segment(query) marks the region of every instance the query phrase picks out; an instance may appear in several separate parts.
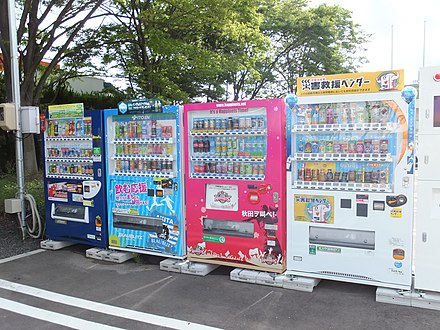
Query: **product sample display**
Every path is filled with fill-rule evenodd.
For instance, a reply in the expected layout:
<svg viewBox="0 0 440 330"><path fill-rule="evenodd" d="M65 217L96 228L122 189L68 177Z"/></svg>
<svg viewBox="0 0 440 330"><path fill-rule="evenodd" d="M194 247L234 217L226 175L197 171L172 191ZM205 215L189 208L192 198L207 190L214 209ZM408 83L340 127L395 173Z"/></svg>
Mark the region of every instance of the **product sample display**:
<svg viewBox="0 0 440 330"><path fill-rule="evenodd" d="M219 264L277 272L282 272L285 268L286 253L285 230L285 162L283 157L285 150L285 105L283 100L248 101L184 105L185 133L187 140L185 147L185 173L188 257L191 261Z"/></svg>
<svg viewBox="0 0 440 330"><path fill-rule="evenodd" d="M104 110L84 111L83 104L66 104L62 105L50 106L47 114L43 142L45 181L46 211L46 235L50 240L69 241L107 248L107 223L106 219L107 207L105 181L105 157L103 141L104 134L103 113L112 114L117 110Z"/></svg>
<svg viewBox="0 0 440 330"><path fill-rule="evenodd" d="M298 95L286 99L289 105L288 114L288 203L287 207L288 227L288 271L294 274L312 277L333 279L396 288L409 288L411 283L414 159L414 99L403 98L403 71L396 71L299 78L298 83Z"/></svg>
<svg viewBox="0 0 440 330"><path fill-rule="evenodd" d="M158 100L140 99L120 103L118 115L107 116L105 121L108 130L106 146L108 154L107 165L108 171L107 175L109 208L108 212L109 226L109 246L114 249L169 256L179 258L185 256L185 228L183 208L180 138L180 111L178 106L162 106Z"/></svg>

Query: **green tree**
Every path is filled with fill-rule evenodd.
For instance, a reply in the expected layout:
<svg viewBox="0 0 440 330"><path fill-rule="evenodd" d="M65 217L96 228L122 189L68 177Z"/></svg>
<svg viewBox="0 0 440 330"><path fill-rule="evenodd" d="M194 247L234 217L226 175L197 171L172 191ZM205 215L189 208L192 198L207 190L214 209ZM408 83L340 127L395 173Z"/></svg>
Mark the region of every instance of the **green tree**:
<svg viewBox="0 0 440 330"><path fill-rule="evenodd" d="M19 17L17 25L17 38L19 47L21 100L21 105L39 105L43 89L52 72L59 69L60 62L72 58L76 58L80 55L88 54L87 49L83 48L80 54L73 50L75 44L78 51L79 47L75 40L81 33L89 20L106 15L98 11L105 0L24 0L17 2ZM3 55L3 63L6 80L6 94L8 100L12 100L11 70L9 40L7 1L0 1L0 48ZM26 172L32 174L37 173L37 166L34 139L24 139L24 162ZM80 62L76 62L75 73L80 68L84 67ZM48 57L52 58L45 65L41 65L42 61Z"/></svg>
<svg viewBox="0 0 440 330"><path fill-rule="evenodd" d="M267 39L259 30L263 17L258 11L258 0L176 0L158 1L114 0L114 6L108 9L108 13L115 19L113 24L102 27L102 39L106 50L103 57L103 63L107 68L112 64L120 69L127 78L134 95L143 95L149 97L159 97L167 101L187 101L194 98L203 97L209 100L225 99L224 85L231 72L247 69L252 72L258 54L267 43ZM251 51L256 56L248 56Z"/></svg>
<svg viewBox="0 0 440 330"><path fill-rule="evenodd" d="M316 8L308 8L307 0L262 0L261 11L265 18L260 30L271 40L271 46L263 60L257 63L256 69L259 73L260 79L256 79L245 72L238 72L239 78L230 82L234 87L234 98L278 97L295 91L297 76L331 74L354 71L366 61L362 56L363 45L369 37L361 30L359 25L354 23L348 10L338 6L321 5Z"/></svg>

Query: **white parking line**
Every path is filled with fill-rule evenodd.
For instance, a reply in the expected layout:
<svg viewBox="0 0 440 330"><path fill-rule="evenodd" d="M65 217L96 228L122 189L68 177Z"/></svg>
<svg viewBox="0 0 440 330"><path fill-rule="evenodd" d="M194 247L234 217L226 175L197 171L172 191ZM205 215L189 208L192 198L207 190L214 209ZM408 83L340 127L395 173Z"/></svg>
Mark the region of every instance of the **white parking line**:
<svg viewBox="0 0 440 330"><path fill-rule="evenodd" d="M0 259L0 264L15 260L22 258L39 253L47 251L43 249L38 249L28 252L24 253L14 256L2 259Z"/></svg>
<svg viewBox="0 0 440 330"><path fill-rule="evenodd" d="M16 283L0 279L0 288L16 292L67 305L89 310L93 312L97 312L141 322L160 326L174 329L209 330L216 330L220 329L196 323L185 321L132 310L83 299L61 294Z"/></svg>
<svg viewBox="0 0 440 330"><path fill-rule="evenodd" d="M60 325L74 329L84 329L117 330L123 330L123 329L94 322L58 313L49 311L13 301L1 298L0 299L0 309L11 311L11 312L31 317L37 319Z"/></svg>

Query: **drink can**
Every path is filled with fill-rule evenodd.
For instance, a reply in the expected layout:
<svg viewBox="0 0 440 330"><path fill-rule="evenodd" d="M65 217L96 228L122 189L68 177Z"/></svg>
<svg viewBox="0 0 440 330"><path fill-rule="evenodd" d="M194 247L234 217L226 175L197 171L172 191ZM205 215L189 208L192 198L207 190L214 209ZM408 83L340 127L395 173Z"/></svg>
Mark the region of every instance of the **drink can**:
<svg viewBox="0 0 440 330"><path fill-rule="evenodd" d="M258 128L257 119L256 117L252 117L251 120L251 128L255 129Z"/></svg>
<svg viewBox="0 0 440 330"><path fill-rule="evenodd" d="M356 144L356 153L361 154L359 153L364 153L364 141L362 140L358 140Z"/></svg>
<svg viewBox="0 0 440 330"><path fill-rule="evenodd" d="M248 175L252 175L252 165L248 163L246 165L246 174Z"/></svg>
<svg viewBox="0 0 440 330"><path fill-rule="evenodd" d="M380 153L383 154L387 154L388 152L388 140L380 140Z"/></svg>
<svg viewBox="0 0 440 330"><path fill-rule="evenodd" d="M166 173L168 169L167 162L166 160L162 160L161 163L161 171L162 173Z"/></svg>
<svg viewBox="0 0 440 330"><path fill-rule="evenodd" d="M203 119L203 124L201 128L202 129L205 131L209 130L209 119Z"/></svg>
<svg viewBox="0 0 440 330"><path fill-rule="evenodd" d="M312 141L312 153L318 153L319 151L319 145L317 141Z"/></svg>
<svg viewBox="0 0 440 330"><path fill-rule="evenodd" d="M259 117L258 120L258 127L259 129L263 129L265 126L265 124L264 117Z"/></svg>
<svg viewBox="0 0 440 330"><path fill-rule="evenodd" d="M386 184L387 182L387 178L386 171L382 170L381 170L379 171L378 172L378 183L382 184Z"/></svg>
<svg viewBox="0 0 440 330"><path fill-rule="evenodd" d="M239 129L245 129L246 127L246 119L244 117L240 117L239 120Z"/></svg>
<svg viewBox="0 0 440 330"><path fill-rule="evenodd" d="M341 153L341 144L339 142L335 142L333 145L334 153Z"/></svg>
<svg viewBox="0 0 440 330"><path fill-rule="evenodd" d="M348 173L348 181L351 182L355 182L356 178L356 171L352 170L351 169Z"/></svg>
<svg viewBox="0 0 440 330"><path fill-rule="evenodd" d="M228 117L227 126L227 130L232 130L234 125L233 126L233 121L232 117Z"/></svg>
<svg viewBox="0 0 440 330"><path fill-rule="evenodd" d="M224 119L221 119L221 130L224 131L227 129L227 124L228 126L227 122L228 122L226 118L222 118Z"/></svg>
<svg viewBox="0 0 440 330"><path fill-rule="evenodd" d="M368 171L364 173L364 181L365 183L369 183L373 182L371 180L371 172Z"/></svg>
<svg viewBox="0 0 440 330"><path fill-rule="evenodd" d="M240 167L240 163L233 163L233 173L236 174L240 174L241 170Z"/></svg>
<svg viewBox="0 0 440 330"><path fill-rule="evenodd" d="M363 183L363 171L359 169L359 170L356 171L355 178L356 183Z"/></svg>
<svg viewBox="0 0 440 330"><path fill-rule="evenodd" d="M372 151L372 140L368 139L364 140L364 152L367 153L371 153Z"/></svg>
<svg viewBox="0 0 440 330"><path fill-rule="evenodd" d="M216 173L217 165L217 163L215 162L211 162L210 165L210 173Z"/></svg>
<svg viewBox="0 0 440 330"><path fill-rule="evenodd" d="M356 151L356 145L357 141L353 140L350 140L348 143L348 153L355 153Z"/></svg>
<svg viewBox="0 0 440 330"><path fill-rule="evenodd" d="M373 140L372 143L372 152L375 153L379 153L380 151L380 141L376 140Z"/></svg>
<svg viewBox="0 0 440 330"><path fill-rule="evenodd" d="M250 129L252 126L252 121L250 117L246 117L245 126L246 129Z"/></svg>
<svg viewBox="0 0 440 330"><path fill-rule="evenodd" d="M259 165L257 164L253 164L252 167L252 174L254 175L258 175L259 173Z"/></svg>
<svg viewBox="0 0 440 330"><path fill-rule="evenodd" d="M215 173L220 174L221 174L222 170L222 166L220 162L217 162L215 168Z"/></svg>
<svg viewBox="0 0 440 330"><path fill-rule="evenodd" d="M229 162L227 164L227 173L229 174L233 174L234 172L233 163Z"/></svg>
<svg viewBox="0 0 440 330"><path fill-rule="evenodd" d="M214 131L215 129L215 119L210 119L209 122L209 130Z"/></svg>
<svg viewBox="0 0 440 330"><path fill-rule="evenodd" d="M334 146L333 141L325 141L325 152L328 153L333 153L334 151Z"/></svg>
<svg viewBox="0 0 440 330"><path fill-rule="evenodd" d="M241 164L240 165L240 175L244 175L246 172L245 164L243 163Z"/></svg>
<svg viewBox="0 0 440 330"><path fill-rule="evenodd" d="M240 128L240 119L238 118L233 118L233 129L236 130Z"/></svg>
<svg viewBox="0 0 440 330"><path fill-rule="evenodd" d="M157 126L156 129L156 137L161 138L162 136L162 126Z"/></svg>
<svg viewBox="0 0 440 330"><path fill-rule="evenodd" d="M221 172L222 174L226 174L228 171L228 167L226 163L224 162L222 163L221 164Z"/></svg>

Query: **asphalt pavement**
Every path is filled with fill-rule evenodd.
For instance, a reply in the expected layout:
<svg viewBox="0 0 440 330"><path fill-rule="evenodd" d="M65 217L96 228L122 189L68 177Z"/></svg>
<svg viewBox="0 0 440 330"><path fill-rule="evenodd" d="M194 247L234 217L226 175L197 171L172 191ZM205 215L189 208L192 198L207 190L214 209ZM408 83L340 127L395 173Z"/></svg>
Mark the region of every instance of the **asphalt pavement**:
<svg viewBox="0 0 440 330"><path fill-rule="evenodd" d="M215 328L230 329L371 329L440 329L440 311L375 302L377 287L326 280L321 281L312 293L238 282L230 280L229 273L234 268L220 267L205 277L161 271L158 264L163 258L143 255L120 264L87 258L84 253L88 247L77 245L55 251L37 250L21 258L0 260L0 329L130 329L211 329Z"/></svg>

